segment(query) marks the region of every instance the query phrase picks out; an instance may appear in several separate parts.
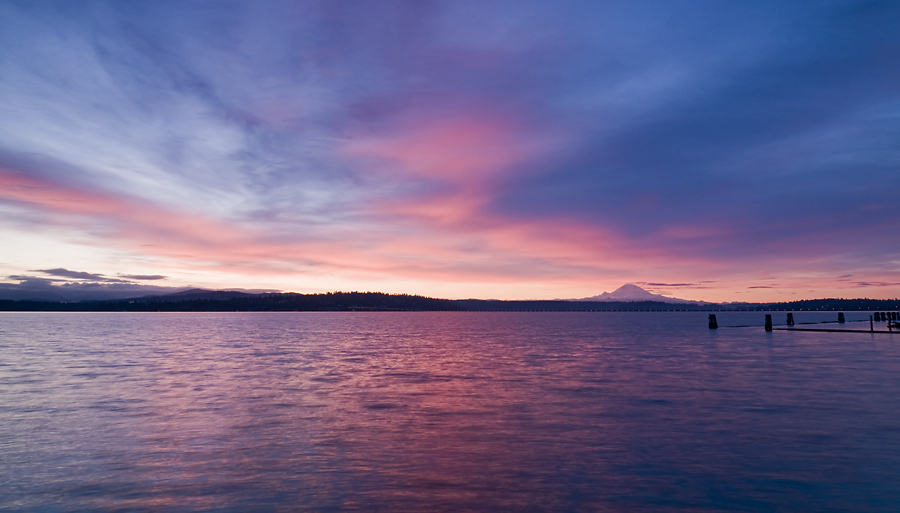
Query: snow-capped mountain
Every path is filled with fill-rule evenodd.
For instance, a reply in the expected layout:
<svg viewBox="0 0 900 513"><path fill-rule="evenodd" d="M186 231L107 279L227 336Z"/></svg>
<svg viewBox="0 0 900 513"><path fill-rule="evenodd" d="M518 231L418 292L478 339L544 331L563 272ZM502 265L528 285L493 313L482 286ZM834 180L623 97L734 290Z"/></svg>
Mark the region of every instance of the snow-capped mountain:
<svg viewBox="0 0 900 513"><path fill-rule="evenodd" d="M596 296L581 299L578 301L616 301L623 302L646 301L653 301L671 303L697 303L695 301L673 298L649 292L636 285L628 283L611 292L605 292Z"/></svg>

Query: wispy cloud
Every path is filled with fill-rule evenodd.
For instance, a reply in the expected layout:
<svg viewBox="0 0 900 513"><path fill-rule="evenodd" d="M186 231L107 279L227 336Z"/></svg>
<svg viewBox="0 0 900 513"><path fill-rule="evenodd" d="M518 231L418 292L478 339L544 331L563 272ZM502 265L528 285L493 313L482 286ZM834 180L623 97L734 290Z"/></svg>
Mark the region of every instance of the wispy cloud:
<svg viewBox="0 0 900 513"><path fill-rule="evenodd" d="M854 286L862 288L875 287L900 287L900 282L869 282L862 281L858 282L854 282Z"/></svg>

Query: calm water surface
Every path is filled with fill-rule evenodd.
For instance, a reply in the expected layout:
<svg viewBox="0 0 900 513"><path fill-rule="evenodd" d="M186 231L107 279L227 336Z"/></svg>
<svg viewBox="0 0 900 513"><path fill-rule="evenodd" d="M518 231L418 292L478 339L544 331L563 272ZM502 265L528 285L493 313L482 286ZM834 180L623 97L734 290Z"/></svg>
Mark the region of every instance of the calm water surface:
<svg viewBox="0 0 900 513"><path fill-rule="evenodd" d="M19 511L196 511L900 511L900 334L763 332L761 313L718 313L720 326L754 324L758 327L707 329L706 313L443 313L0 313L0 509ZM798 322L825 319L800 312Z"/></svg>

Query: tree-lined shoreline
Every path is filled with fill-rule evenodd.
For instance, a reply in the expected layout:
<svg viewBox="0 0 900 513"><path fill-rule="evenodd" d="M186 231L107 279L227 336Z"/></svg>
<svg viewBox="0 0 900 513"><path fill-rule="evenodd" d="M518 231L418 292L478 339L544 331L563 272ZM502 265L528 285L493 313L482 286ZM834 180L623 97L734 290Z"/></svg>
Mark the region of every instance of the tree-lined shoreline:
<svg viewBox="0 0 900 513"><path fill-rule="evenodd" d="M654 301L603 301L537 300L488 300L474 299L452 300L405 294L391 294L376 292L335 292L311 294L287 293L272 293L254 294L230 291L191 291L184 293L123 299L66 302L62 301L0 300L0 311L117 312L151 312L306 311L522 311L863 311L900 310L900 299L843 299L833 298L767 303L670 303Z"/></svg>

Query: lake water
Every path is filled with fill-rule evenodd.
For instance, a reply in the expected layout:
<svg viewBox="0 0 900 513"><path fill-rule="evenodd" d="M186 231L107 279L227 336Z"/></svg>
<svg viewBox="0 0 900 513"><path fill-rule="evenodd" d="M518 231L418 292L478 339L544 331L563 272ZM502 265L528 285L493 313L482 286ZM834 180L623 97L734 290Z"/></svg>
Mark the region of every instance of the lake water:
<svg viewBox="0 0 900 513"><path fill-rule="evenodd" d="M425 312L413 313L0 313L0 509L18 511L607 511L900 511L900 334L764 332L762 313L717 313L720 330L707 329L707 313L493 313ZM797 322L817 322L837 315L797 312ZM848 320L868 319L868 313L847 313ZM845 325L868 330L868 322Z"/></svg>

